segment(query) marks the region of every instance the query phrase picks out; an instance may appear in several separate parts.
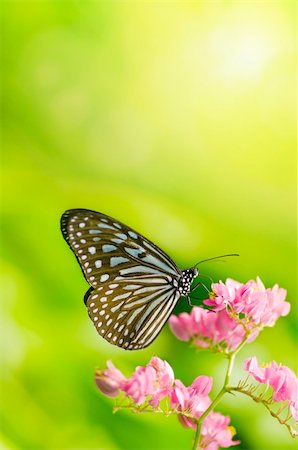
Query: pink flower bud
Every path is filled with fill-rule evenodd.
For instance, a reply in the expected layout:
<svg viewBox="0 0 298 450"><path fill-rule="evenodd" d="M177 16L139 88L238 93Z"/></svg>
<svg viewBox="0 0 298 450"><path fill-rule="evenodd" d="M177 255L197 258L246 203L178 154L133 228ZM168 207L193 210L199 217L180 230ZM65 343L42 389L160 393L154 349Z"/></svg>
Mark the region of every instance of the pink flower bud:
<svg viewBox="0 0 298 450"><path fill-rule="evenodd" d="M265 368L265 376L268 382L273 389L274 393L273 400L278 402L279 401L287 400L294 404L297 400L298 392L298 388L297 379L293 371L287 367L282 365L277 365L276 361L272 361L270 365Z"/></svg>
<svg viewBox="0 0 298 450"><path fill-rule="evenodd" d="M246 359L243 364L244 370L248 371L257 381L261 383L265 383L266 382L265 375L265 369L261 367L258 366L258 362L256 357L254 355L253 357Z"/></svg>
<svg viewBox="0 0 298 450"><path fill-rule="evenodd" d="M170 394L173 385L174 379L174 374L173 370L169 364L165 361L157 357L152 357L148 365L154 368L156 372L156 376L154 386L154 390L152 393L151 399L149 401L150 405L155 408L157 407L162 399Z"/></svg>
<svg viewBox="0 0 298 450"><path fill-rule="evenodd" d="M184 312L179 315L179 319L177 316L172 315L169 320L169 324L172 331L176 336L179 340L186 341L190 339L190 338L193 334L192 319L189 314L188 314Z"/></svg>
<svg viewBox="0 0 298 450"><path fill-rule="evenodd" d="M171 406L181 412L181 413L186 412L197 418L207 409L211 402L208 395L212 386L212 378L204 376L198 376L193 382L191 386L185 387L180 380L176 380L170 395L170 400ZM186 427L194 427L195 423L182 415L179 420Z"/></svg>
<svg viewBox="0 0 298 450"><path fill-rule="evenodd" d="M201 442L201 447L207 450L216 450L221 447L226 448L236 445L240 443L240 441L233 441L232 439L235 433L234 427L229 427L230 418L221 414L217 412L211 411L208 415L203 422L202 427L202 434L203 438Z"/></svg>
<svg viewBox="0 0 298 450"><path fill-rule="evenodd" d="M273 400L277 402L282 401L288 401L292 415L297 422L298 420L297 406L298 402L298 381L293 371L284 365L278 365L274 360L265 367L260 367L255 356L244 361L244 369L248 371L258 382L270 385L273 390Z"/></svg>
<svg viewBox="0 0 298 450"><path fill-rule="evenodd" d="M169 364L165 361L157 357L152 357L148 365L154 368L159 378L166 378L171 382L175 381L174 380L174 374L173 370Z"/></svg>
<svg viewBox="0 0 298 450"><path fill-rule="evenodd" d="M118 395L119 391L122 387L126 379L122 373L118 369L114 367L113 363L111 361L107 361L107 366L108 368L104 370L100 370L96 371L95 376L95 381L97 386L102 393L110 397L114 397Z"/></svg>
<svg viewBox="0 0 298 450"><path fill-rule="evenodd" d="M190 387L194 390L195 394L199 396L207 396L210 392L212 388L213 381L211 377L205 376L198 376L192 383Z"/></svg>
<svg viewBox="0 0 298 450"><path fill-rule="evenodd" d="M123 387L123 391L135 401L136 405L142 404L145 400L147 396L152 394L154 391L154 383L156 379L156 372L154 368L150 366L144 367L138 367L130 379L126 381Z"/></svg>

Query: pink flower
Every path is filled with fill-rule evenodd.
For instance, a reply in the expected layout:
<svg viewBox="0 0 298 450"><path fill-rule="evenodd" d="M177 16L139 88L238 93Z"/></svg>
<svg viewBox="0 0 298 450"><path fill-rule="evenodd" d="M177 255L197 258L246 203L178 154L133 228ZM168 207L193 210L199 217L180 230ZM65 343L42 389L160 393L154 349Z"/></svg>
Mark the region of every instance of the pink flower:
<svg viewBox="0 0 298 450"><path fill-rule="evenodd" d="M151 398L149 402L152 407L156 408L159 404L162 399L167 396L170 395L174 381L174 374L173 370L169 364L165 361L164 361L157 357L152 357L148 365L154 368L156 372L154 386L154 390L152 394Z"/></svg>
<svg viewBox="0 0 298 450"><path fill-rule="evenodd" d="M142 404L145 400L147 396L152 394L154 391L154 385L156 378L156 372L154 368L150 366L144 367L137 367L136 370L130 379L126 381L125 385L123 387L123 391L135 401L136 405Z"/></svg>
<svg viewBox="0 0 298 450"><path fill-rule="evenodd" d="M190 314L183 313L178 316L172 315L169 320L169 324L172 331L178 339L185 340L191 340L197 347L204 348L210 347L211 348L223 351L229 351L233 350L241 343L245 336L245 331L244 327L229 316L226 310L222 310L218 312L209 311L200 307L194 307ZM256 334L252 337L255 338Z"/></svg>
<svg viewBox="0 0 298 450"><path fill-rule="evenodd" d="M146 400L147 396L150 396L149 404L154 408L158 407L161 400L165 397L170 394L174 380L174 373L170 365L166 362L157 357L153 357L146 367L138 367L130 379L123 385L123 391L134 400L137 405L141 404Z"/></svg>
<svg viewBox="0 0 298 450"><path fill-rule="evenodd" d="M95 377L95 381L97 386L102 393L108 396L113 397L117 396L119 392L122 388L126 380L124 376L118 369L114 367L113 363L111 361L107 361L107 366L108 368L104 370L100 370L96 371Z"/></svg>
<svg viewBox="0 0 298 450"><path fill-rule="evenodd" d="M206 450L216 450L220 447L225 448L236 445L240 443L240 441L233 441L232 439L235 433L234 428L229 426L230 418L221 414L217 412L211 411L208 415L203 422L202 427L202 437L200 443L200 448L204 448Z"/></svg>
<svg viewBox="0 0 298 450"><path fill-rule="evenodd" d="M97 371L95 380L97 385L101 392L108 396L113 397L117 396L120 390L122 391L134 401L136 405L143 404L148 397L149 403L153 408L157 407L163 398L170 395L174 381L174 373L170 365L166 362L157 357L153 357L146 367L137 367L135 371L129 379L125 378L123 374L117 369L113 365L111 361L107 362L108 369L101 371Z"/></svg>
<svg viewBox="0 0 298 450"><path fill-rule="evenodd" d="M249 319L249 324L250 328L253 326L260 329L266 326L273 326L279 317L287 315L290 309L290 304L285 301L286 294L286 290L281 288L277 284L270 288L266 289L259 277L255 280L251 280L244 284L238 282L227 278L226 283L220 282L212 285L213 295L208 299L203 302L207 305L213 307L214 311L221 311L226 309L229 315L233 317L236 315L239 323L243 320ZM239 314L245 315L240 319Z"/></svg>
<svg viewBox="0 0 298 450"><path fill-rule="evenodd" d="M184 312L179 315L179 319L177 316L173 315L171 316L169 321L172 332L176 335L177 338L183 341L188 341L195 332L194 328L193 327L193 322L192 318L189 313Z"/></svg>
<svg viewBox="0 0 298 450"><path fill-rule="evenodd" d="M245 360L243 365L244 369L245 370L249 372L258 382L262 383L266 383L265 374L265 368L261 367L258 366L258 362L256 357L255 356Z"/></svg>
<svg viewBox="0 0 298 450"><path fill-rule="evenodd" d="M274 360L265 367L258 366L258 362L255 356L244 361L244 369L250 373L258 382L270 385L273 390L273 400L277 402L282 401L287 401L289 404L291 412L295 420L298 421L297 404L298 406L298 380L293 371L286 366L280 364L279 366Z"/></svg>
<svg viewBox="0 0 298 450"><path fill-rule="evenodd" d="M215 295L208 299L204 301L205 304L214 307L213 310L218 311L225 309L227 305L228 305L236 299L238 292L242 285L242 284L234 280L228 278L224 284L221 280L219 283L213 283L212 288Z"/></svg>
<svg viewBox="0 0 298 450"><path fill-rule="evenodd" d="M171 407L176 409L182 413L186 413L195 417L199 418L208 407L210 405L211 401L208 395L212 387L212 378L205 376L198 376L189 387L185 387L183 383L179 380L176 380L170 396ZM182 414L177 416L184 427L196 428L196 423L191 419Z"/></svg>

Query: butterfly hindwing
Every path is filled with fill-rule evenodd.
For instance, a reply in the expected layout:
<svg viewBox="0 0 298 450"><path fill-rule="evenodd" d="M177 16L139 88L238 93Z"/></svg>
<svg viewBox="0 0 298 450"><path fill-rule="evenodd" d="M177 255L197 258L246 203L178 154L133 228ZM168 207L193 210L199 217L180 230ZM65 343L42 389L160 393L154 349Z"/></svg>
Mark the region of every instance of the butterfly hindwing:
<svg viewBox="0 0 298 450"><path fill-rule="evenodd" d="M120 347L130 350L140 349L148 346L157 335L173 309L180 295L176 296L176 291L166 283L164 279L157 280L149 283L149 278L141 278L136 281L125 283L113 283L105 282L98 288L91 291L86 301L86 305L88 309L88 313L94 324L99 334L109 342Z"/></svg>
<svg viewBox="0 0 298 450"><path fill-rule="evenodd" d="M135 231L118 221L106 215L92 211L81 209L65 211L60 222L63 235L77 258L87 281L92 287L85 296L85 301L90 316L99 334L114 345L130 349L142 348L148 345L158 334L181 295L177 291L178 280L181 275L181 271L167 255L153 243Z"/></svg>

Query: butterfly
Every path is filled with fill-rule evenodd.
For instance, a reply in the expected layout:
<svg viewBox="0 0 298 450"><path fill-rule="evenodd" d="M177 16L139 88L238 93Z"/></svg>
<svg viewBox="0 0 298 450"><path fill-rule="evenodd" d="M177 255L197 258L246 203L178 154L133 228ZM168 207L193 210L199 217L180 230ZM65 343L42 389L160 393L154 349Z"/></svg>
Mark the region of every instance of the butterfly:
<svg viewBox="0 0 298 450"><path fill-rule="evenodd" d="M147 347L159 334L181 296L188 296L191 290L191 284L198 275L198 271L196 267L185 270L180 270L171 258L157 246L148 239L119 221L101 213L85 209L72 209L66 211L61 218L61 230L64 238L76 256L85 277L90 286L84 297L84 301L91 319L98 333L110 343L128 350L135 350Z"/></svg>

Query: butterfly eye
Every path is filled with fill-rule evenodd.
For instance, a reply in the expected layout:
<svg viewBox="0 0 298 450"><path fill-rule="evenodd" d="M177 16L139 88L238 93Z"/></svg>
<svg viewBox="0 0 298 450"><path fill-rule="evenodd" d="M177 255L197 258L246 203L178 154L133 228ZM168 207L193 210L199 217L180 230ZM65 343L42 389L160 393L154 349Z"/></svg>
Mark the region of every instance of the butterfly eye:
<svg viewBox="0 0 298 450"><path fill-rule="evenodd" d="M91 287L87 292L84 299L90 317L98 333L108 341L113 344L128 350L140 349L149 345L158 335L181 296L181 292L178 288L184 281L183 274L169 256L146 238L115 219L97 212L83 209L75 209L64 212L61 219L61 228L63 236L76 256L85 277ZM190 280L185 278L185 291L187 291Z"/></svg>

